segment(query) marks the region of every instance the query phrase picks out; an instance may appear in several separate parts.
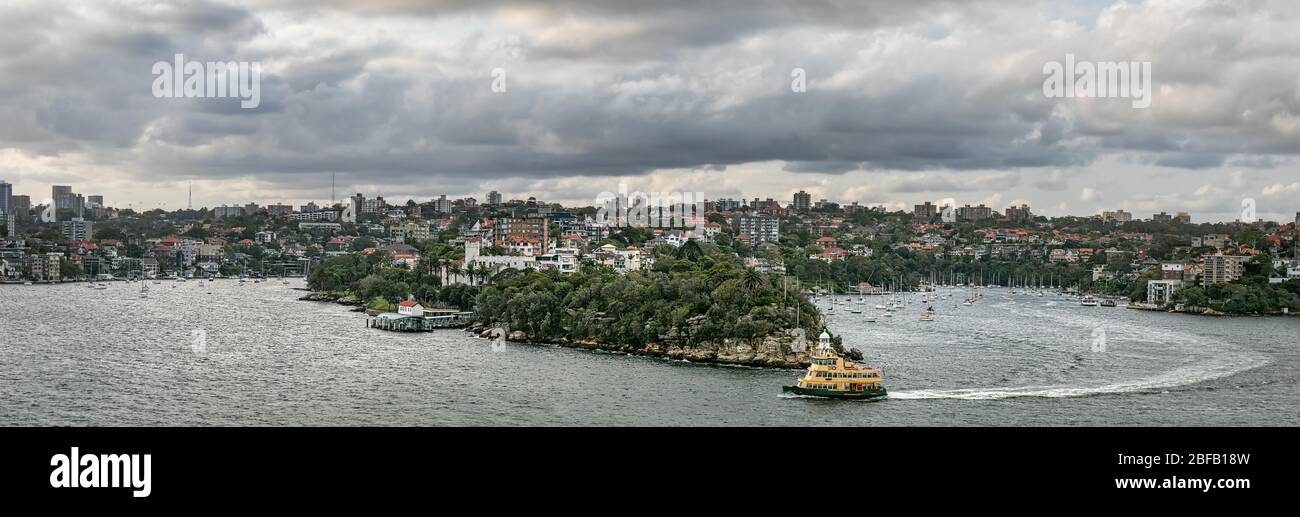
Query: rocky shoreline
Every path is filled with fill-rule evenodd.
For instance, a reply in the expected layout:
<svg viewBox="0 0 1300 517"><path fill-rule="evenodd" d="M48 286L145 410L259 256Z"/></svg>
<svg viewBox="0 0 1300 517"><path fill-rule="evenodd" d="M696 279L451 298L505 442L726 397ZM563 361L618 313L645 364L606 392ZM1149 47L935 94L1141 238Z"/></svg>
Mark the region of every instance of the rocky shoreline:
<svg viewBox="0 0 1300 517"><path fill-rule="evenodd" d="M809 366L811 345L807 343L801 332L766 337L760 343L751 344L743 340L726 339L716 342L706 342L691 346L650 343L640 347L598 342L593 340L543 339L528 335L521 331L509 332L501 328L486 327L480 324L470 326L464 330L484 339L504 339L509 342L555 345L571 348L602 351L674 360L683 360L699 363L789 369L802 369Z"/></svg>
<svg viewBox="0 0 1300 517"><path fill-rule="evenodd" d="M1134 302L1125 307L1134 310L1203 316L1230 317L1263 317L1286 316L1292 317L1300 316L1300 313L1294 313L1287 311L1282 311L1267 313L1228 313L1219 311L1206 307L1169 308L1142 303Z"/></svg>
<svg viewBox="0 0 1300 517"><path fill-rule="evenodd" d="M783 334L769 336L756 343L751 343L747 340L727 339L688 346L668 343L650 343L640 347L599 342L594 340L547 339L536 336L530 336L521 331L505 331L499 327L489 327L479 323L463 329L478 337L489 339L504 339L511 342L534 344L556 345L571 348L601 351L698 363L786 369L805 369L811 364L811 350L817 344L808 341L801 330L793 330ZM312 291L297 299L303 301L334 303L351 307L353 312L362 312L366 310L362 302L354 297L338 294Z"/></svg>
<svg viewBox="0 0 1300 517"><path fill-rule="evenodd" d="M307 294L297 299L300 301L326 302L353 307L352 312L364 312L365 308L363 303L354 297L329 293L311 291Z"/></svg>

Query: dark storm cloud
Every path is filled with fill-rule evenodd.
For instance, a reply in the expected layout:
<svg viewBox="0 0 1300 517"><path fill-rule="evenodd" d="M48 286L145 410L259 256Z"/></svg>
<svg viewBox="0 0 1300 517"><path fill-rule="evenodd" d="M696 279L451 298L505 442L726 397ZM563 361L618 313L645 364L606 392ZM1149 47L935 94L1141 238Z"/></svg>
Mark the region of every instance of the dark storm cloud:
<svg viewBox="0 0 1300 517"><path fill-rule="evenodd" d="M1300 43L1281 32L1247 30L1264 19L1279 28L1296 19L1296 7L1279 1L1242 5L1214 2L1173 14L1163 5L1118 6L1097 28L1044 17L1037 4L1022 2L751 2L561 2L266 1L227 4L213 2L77 4L21 3L0 8L6 32L0 35L0 148L43 157L77 154L83 163L112 164L123 178L154 179L193 175L214 179L256 176L271 187L298 188L338 173L351 183L385 185L441 183L467 185L491 179L626 175L662 169L710 170L724 176L732 165L782 161L770 173L845 174L856 171L1007 170L1046 168L1057 172L1032 184L1045 191L1063 191L1068 183L1059 170L1085 166L1108 154L1131 153L1146 165L1196 170L1233 163L1278 164L1271 154L1300 154L1300 88L1295 70ZM1126 100L1047 99L1041 94L1042 64L1068 52L1101 59L1151 59L1163 89L1149 110L1132 110ZM153 99L150 65L178 53L201 60L263 62L261 107L245 111L232 99ZM944 180L890 183L894 192L969 191L1010 185L1005 177L978 183ZM508 70L509 92L492 92L490 69ZM806 70L808 92L791 92L791 69Z"/></svg>
<svg viewBox="0 0 1300 517"><path fill-rule="evenodd" d="M718 44L766 29L796 26L827 26L860 30L911 22L938 12L977 13L979 5L1014 4L1016 0L913 0L909 2L871 2L836 0L807 0L796 2L777 0L717 0L713 1L677 0L650 2L638 0L560 0L541 2L526 0L383 0L362 2L346 0L264 0L251 3L258 6L290 9L305 13L332 10L362 15L440 17L506 11L522 11L548 22L580 21L594 26L633 23L634 27L586 40L582 45L551 44L541 43L535 49L538 57L581 59L667 56L692 48Z"/></svg>

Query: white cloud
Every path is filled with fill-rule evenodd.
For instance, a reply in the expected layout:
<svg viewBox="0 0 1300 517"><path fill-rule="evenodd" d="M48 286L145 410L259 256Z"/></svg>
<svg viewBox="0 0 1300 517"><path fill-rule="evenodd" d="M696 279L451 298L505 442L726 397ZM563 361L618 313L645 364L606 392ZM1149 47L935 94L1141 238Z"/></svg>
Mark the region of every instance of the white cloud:
<svg viewBox="0 0 1300 517"><path fill-rule="evenodd" d="M1286 185L1279 183L1273 184L1265 187L1262 191L1263 196L1292 195L1300 195L1300 182L1294 182Z"/></svg>

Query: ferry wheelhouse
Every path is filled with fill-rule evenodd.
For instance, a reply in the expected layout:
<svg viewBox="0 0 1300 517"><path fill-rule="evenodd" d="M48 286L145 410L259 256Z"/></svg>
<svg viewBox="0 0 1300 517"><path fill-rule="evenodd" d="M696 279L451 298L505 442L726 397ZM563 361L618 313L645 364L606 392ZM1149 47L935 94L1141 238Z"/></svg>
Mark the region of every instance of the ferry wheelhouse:
<svg viewBox="0 0 1300 517"><path fill-rule="evenodd" d="M783 386L783 392L803 395L833 398L862 399L882 397L887 394L882 382L882 375L880 369L846 360L834 351L830 344L830 336L823 331L820 337L809 367L805 375L799 378L795 386Z"/></svg>

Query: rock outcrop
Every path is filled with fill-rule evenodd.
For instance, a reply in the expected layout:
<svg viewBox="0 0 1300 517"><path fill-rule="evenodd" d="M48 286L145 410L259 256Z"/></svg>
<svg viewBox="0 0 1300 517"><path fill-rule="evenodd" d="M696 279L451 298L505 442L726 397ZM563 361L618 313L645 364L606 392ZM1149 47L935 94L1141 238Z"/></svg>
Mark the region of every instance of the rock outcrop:
<svg viewBox="0 0 1300 517"><path fill-rule="evenodd" d="M796 342L803 339L802 332L791 331L785 334L772 335L755 342L737 339L726 339L695 344L650 343L640 346L604 343L592 340L544 339L518 330L509 333L507 339L513 342L554 344L566 347L605 351L702 363L797 369L808 367L812 344ZM466 329L484 339L497 339L501 329L479 326ZM796 352L797 348L805 351Z"/></svg>
<svg viewBox="0 0 1300 517"><path fill-rule="evenodd" d="M350 296L344 296L330 293L320 292L311 292L297 299L303 301L329 302L352 306L360 306L364 305L360 301Z"/></svg>

